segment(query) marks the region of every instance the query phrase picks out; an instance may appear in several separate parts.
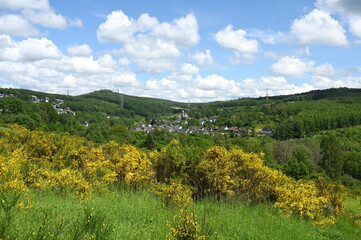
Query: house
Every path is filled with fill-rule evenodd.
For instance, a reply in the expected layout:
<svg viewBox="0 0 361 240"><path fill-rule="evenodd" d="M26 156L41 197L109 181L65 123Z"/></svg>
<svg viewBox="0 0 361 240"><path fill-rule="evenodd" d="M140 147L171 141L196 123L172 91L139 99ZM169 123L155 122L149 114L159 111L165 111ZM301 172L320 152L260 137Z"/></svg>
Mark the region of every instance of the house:
<svg viewBox="0 0 361 240"><path fill-rule="evenodd" d="M81 121L80 124L86 127L90 126L89 125L87 121Z"/></svg>
<svg viewBox="0 0 361 240"><path fill-rule="evenodd" d="M270 136L272 133L272 128L270 127L264 127L262 130L262 134L266 136Z"/></svg>

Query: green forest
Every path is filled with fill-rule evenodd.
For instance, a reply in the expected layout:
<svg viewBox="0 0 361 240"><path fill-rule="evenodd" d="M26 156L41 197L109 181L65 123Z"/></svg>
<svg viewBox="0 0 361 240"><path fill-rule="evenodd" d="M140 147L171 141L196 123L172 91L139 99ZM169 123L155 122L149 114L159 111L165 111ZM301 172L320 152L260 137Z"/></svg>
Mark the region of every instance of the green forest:
<svg viewBox="0 0 361 240"><path fill-rule="evenodd" d="M359 202L361 194L361 89L340 88L314 91L294 95L252 98L243 98L227 101L204 103L182 103L159 99L130 96L106 90L102 90L78 96L59 95L20 89L0 89L0 211L0 239L238 239L300 239L355 239L361 232L361 206ZM192 129L196 127L224 129L206 134L181 132L176 133L160 127L159 121L172 122L179 121L183 129ZM153 131L134 131L138 125L155 125ZM308 229L309 235L300 238L299 228ZM241 225L242 229L227 229L227 225ZM30 224L21 225L21 218L31 219ZM255 217L268 228L263 228L254 222ZM116 213L117 219L111 213L119 211L114 206L121 208L123 212ZM273 130L267 134L262 134L264 127ZM147 214L143 215L136 211L137 207ZM61 211L68 211L62 219ZM289 225L277 230L285 222ZM216 121L205 121L215 117ZM237 132L230 129L244 129ZM230 215L235 222L229 222Z"/></svg>

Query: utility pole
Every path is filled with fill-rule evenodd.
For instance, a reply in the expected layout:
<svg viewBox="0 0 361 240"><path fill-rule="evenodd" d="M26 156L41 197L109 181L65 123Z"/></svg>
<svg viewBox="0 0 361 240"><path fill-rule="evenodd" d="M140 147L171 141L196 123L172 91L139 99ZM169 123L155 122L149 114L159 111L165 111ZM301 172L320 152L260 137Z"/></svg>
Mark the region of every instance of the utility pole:
<svg viewBox="0 0 361 240"><path fill-rule="evenodd" d="M121 99L121 107L124 108L124 95L121 93L120 92L119 88L118 90L118 94L120 94Z"/></svg>
<svg viewBox="0 0 361 240"><path fill-rule="evenodd" d="M266 90L266 100L268 100L269 95L268 91L268 87Z"/></svg>

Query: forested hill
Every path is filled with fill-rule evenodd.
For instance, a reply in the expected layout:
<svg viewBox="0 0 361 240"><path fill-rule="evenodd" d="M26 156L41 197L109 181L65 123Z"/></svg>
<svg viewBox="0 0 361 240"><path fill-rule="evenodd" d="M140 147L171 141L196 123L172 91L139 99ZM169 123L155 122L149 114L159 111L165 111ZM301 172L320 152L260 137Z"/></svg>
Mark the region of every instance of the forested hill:
<svg viewBox="0 0 361 240"><path fill-rule="evenodd" d="M267 126L275 130L274 137L280 139L298 138L312 135L320 131L353 126L361 124L361 89L337 88L339 89L316 90L305 93L291 95L255 98L242 98L234 100L205 103L182 103L166 100L125 95L107 90L102 90L78 96L71 96L32 91L23 89L0 89L0 94L4 95L0 102L0 123L15 123L25 125L31 129L54 129L66 131L71 133L75 132L79 122L86 122L91 125L98 124L99 128L110 127L119 124L128 128L137 124L148 123L153 119L174 118L178 117L184 108L192 119L188 122L188 126L199 125L206 118L217 116L219 121L208 125L255 129ZM56 112L74 113L72 114L56 114ZM3 97L12 93L13 98ZM53 109L54 104L58 104L57 108Z"/></svg>
<svg viewBox="0 0 361 240"><path fill-rule="evenodd" d="M96 99L107 102L116 104L119 106L123 105L124 109L131 111L138 115L145 117L152 118L159 118L163 116L170 115L181 111L181 109L187 108L188 105L185 103L181 103L167 100L145 97L139 97L122 94L117 93L107 90L101 90L79 96L79 98L85 99Z"/></svg>
<svg viewBox="0 0 361 240"><path fill-rule="evenodd" d="M189 114L192 118L199 119L212 116L219 116L218 125L255 128L265 126L270 126L277 131L274 131L274 137L278 139L283 139L298 138L311 135L320 131L359 125L361 124L361 89L337 88L339 89L316 90L305 93L292 95L268 97L252 98L243 98L234 100L206 103L194 105Z"/></svg>
<svg viewBox="0 0 361 240"><path fill-rule="evenodd" d="M149 118L155 118L180 112L182 108L186 108L186 104L159 99L132 96L121 94L107 90L101 90L86 94L77 96L72 96L40 92L23 89L0 89L0 93L8 94L12 94L16 97L24 101L32 101L34 100L32 96L36 96L41 99L48 97L52 102L56 99L60 99L64 100L64 104L72 110L78 112L96 112L114 116L120 115L129 117L133 117L137 115ZM120 106L123 100L123 108Z"/></svg>

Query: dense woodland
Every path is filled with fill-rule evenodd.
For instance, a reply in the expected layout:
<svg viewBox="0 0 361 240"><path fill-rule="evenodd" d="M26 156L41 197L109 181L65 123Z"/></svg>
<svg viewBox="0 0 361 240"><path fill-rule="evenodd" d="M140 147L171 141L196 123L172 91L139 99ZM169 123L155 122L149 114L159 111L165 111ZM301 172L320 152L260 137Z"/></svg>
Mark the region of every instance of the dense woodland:
<svg viewBox="0 0 361 240"><path fill-rule="evenodd" d="M361 89L340 89L319 90L301 94L263 98L244 98L230 101L206 103L180 103L158 99L134 97L103 90L79 96L56 95L19 89L0 89L4 97L0 99L0 191L3 200L7 200L5 191L27 192L32 188L64 194L70 192L81 199L91 194L107 192L109 187L122 185L141 189L150 187L156 196L160 196L164 204L181 206L210 197L217 200L228 199L252 203L268 202L288 214L298 214L318 224L332 223L344 210L342 197L345 192L356 194L361 190ZM175 134L159 128L148 133L131 131L132 126L160 119L176 119L184 108L192 119L188 124L198 124L201 119L217 115L218 121L207 125L247 128L252 130L241 136L225 132L214 134ZM64 99L64 107L72 109L67 113L59 115L51 103L57 99ZM271 136L259 136L256 131L267 125L274 130ZM47 97L50 101L33 103L33 95L40 99ZM7 205L3 205L5 223L10 224L7 218ZM8 231L0 226L0 238ZM199 237L183 239L207 239ZM179 231L173 226L173 231ZM15 198L15 202L22 198Z"/></svg>

